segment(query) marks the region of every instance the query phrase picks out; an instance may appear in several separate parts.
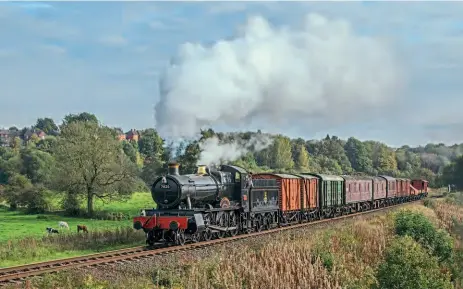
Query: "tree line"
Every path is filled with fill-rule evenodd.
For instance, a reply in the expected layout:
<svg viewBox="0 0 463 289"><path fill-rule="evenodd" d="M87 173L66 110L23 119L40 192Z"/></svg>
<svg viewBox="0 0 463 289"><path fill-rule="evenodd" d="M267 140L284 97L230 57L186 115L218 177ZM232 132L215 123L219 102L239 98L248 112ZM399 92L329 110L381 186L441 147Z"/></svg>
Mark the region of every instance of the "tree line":
<svg viewBox="0 0 463 289"><path fill-rule="evenodd" d="M262 132L219 133L211 129L203 130L200 139L175 146L163 140L153 128L141 130L139 139L119 140L120 129L106 126L100 123L95 115L86 112L78 114L68 114L58 126L51 118L39 118L34 126L20 129L13 127L9 129L12 137L0 147L0 202L5 202L12 208L25 207L34 212L45 210L50 199L59 194L63 197L61 206L68 212L78 211L82 200L86 202L86 208L89 215L94 214L94 201L128 197L133 191L147 191L155 178L166 171L166 164L174 156L181 165L181 173L190 173L194 171L201 152L200 142L207 138L216 137L222 142L243 141L249 140ZM292 139L283 135L272 135L273 141L271 145L260 151L250 151L233 163L255 172L273 171L286 172L314 172L339 175L344 174L374 175L385 174L397 177L414 178L427 178L434 187L452 184L463 189L463 181L459 177L463 171L463 144L448 146L441 144L429 144L425 146L392 148L378 141L361 141L353 137L346 140L327 135L324 139L316 140ZM37 135L37 131L42 131L47 135L41 138Z"/></svg>

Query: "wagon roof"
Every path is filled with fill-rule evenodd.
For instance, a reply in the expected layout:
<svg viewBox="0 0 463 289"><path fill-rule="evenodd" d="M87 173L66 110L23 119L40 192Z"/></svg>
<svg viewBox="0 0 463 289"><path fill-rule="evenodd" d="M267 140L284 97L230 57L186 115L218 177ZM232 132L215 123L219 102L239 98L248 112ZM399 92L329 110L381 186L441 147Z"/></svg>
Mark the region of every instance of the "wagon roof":
<svg viewBox="0 0 463 289"><path fill-rule="evenodd" d="M308 179L319 179L319 177L313 175L301 174L293 174L301 178Z"/></svg>
<svg viewBox="0 0 463 289"><path fill-rule="evenodd" d="M257 173L259 174L254 174L254 176L265 175L274 176L279 178L292 179L297 179L301 178L295 175L288 174L276 173Z"/></svg>
<svg viewBox="0 0 463 289"><path fill-rule="evenodd" d="M378 176L375 176L371 178L375 181L379 181L384 182L387 181L385 179Z"/></svg>
<svg viewBox="0 0 463 289"><path fill-rule="evenodd" d="M344 180L349 181L357 180L366 181L372 181L373 179L372 177L366 176L361 176L347 175L343 175L341 176Z"/></svg>
<svg viewBox="0 0 463 289"><path fill-rule="evenodd" d="M395 181L396 179L392 177L384 175L379 175L379 177L381 177L389 181Z"/></svg>
<svg viewBox="0 0 463 289"><path fill-rule="evenodd" d="M410 181L421 181L429 183L427 180L423 179L413 179Z"/></svg>
<svg viewBox="0 0 463 289"><path fill-rule="evenodd" d="M344 181L344 179L342 177L334 175L319 174L311 173L303 173L303 175L312 175L317 177L324 181Z"/></svg>

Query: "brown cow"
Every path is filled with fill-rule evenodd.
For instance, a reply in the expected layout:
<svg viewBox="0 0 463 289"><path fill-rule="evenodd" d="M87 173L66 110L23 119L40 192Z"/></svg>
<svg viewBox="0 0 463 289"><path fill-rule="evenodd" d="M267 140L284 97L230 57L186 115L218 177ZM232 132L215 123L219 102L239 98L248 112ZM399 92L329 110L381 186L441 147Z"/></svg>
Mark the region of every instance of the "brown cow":
<svg viewBox="0 0 463 289"><path fill-rule="evenodd" d="M88 231L86 225L77 225L77 232L79 233L81 231L88 233Z"/></svg>

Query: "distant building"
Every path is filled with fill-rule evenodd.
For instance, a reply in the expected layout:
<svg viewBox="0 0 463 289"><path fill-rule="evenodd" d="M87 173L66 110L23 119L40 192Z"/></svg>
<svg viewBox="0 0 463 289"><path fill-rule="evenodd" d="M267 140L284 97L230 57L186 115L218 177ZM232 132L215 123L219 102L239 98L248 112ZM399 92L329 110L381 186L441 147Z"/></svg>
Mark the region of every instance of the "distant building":
<svg viewBox="0 0 463 289"><path fill-rule="evenodd" d="M0 129L0 146L8 146L10 141L10 136L11 134L9 130L4 129Z"/></svg>
<svg viewBox="0 0 463 289"><path fill-rule="evenodd" d="M34 129L28 128L24 133L24 134L23 138L25 142L26 141L30 140L33 135L36 135L39 139L43 140L47 135L44 131L38 129Z"/></svg>
<svg viewBox="0 0 463 289"><path fill-rule="evenodd" d="M126 140L126 136L122 130L123 129L117 128L115 130L117 137L118 140L121 141Z"/></svg>
<svg viewBox="0 0 463 289"><path fill-rule="evenodd" d="M130 141L131 140L138 141L140 136L139 132L137 130L133 129L130 130L130 131L126 133L125 138L125 139Z"/></svg>

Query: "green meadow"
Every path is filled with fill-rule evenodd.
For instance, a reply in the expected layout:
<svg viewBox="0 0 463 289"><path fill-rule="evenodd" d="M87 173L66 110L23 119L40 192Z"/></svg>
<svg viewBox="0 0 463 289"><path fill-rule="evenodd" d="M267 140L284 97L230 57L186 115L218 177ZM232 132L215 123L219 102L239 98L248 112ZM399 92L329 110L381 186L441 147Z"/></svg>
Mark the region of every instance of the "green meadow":
<svg viewBox="0 0 463 289"><path fill-rule="evenodd" d="M105 213L122 214L125 218L114 220L107 220L67 217L60 212L41 214L25 214L22 210L11 211L6 207L0 207L0 267L10 266L81 255L134 246L144 245L145 237L142 231L136 231L132 229L132 217L139 214L141 208L149 208L155 206L150 193L136 192L129 199L104 202L95 200L95 209L98 215ZM77 224L83 224L87 226L90 234L77 233ZM46 231L46 227L51 227L58 229L60 233L49 236ZM66 221L71 229L59 228L58 221Z"/></svg>

